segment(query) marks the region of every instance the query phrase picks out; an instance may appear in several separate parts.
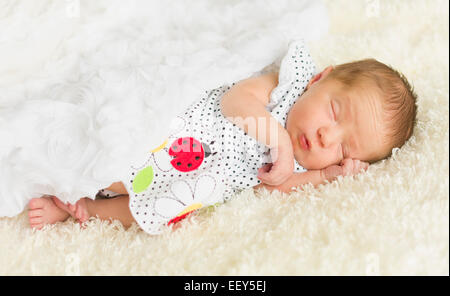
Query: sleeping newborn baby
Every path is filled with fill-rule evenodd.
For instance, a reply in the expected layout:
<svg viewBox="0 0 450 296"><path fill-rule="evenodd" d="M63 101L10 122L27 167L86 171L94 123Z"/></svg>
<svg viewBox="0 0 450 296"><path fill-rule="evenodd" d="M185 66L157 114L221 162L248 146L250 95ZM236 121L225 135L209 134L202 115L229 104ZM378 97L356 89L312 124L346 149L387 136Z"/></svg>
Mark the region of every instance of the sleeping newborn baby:
<svg viewBox="0 0 450 296"><path fill-rule="evenodd" d="M369 59L328 67L316 74L314 63L302 40L291 41L277 73L269 73L237 82L208 92L172 121L167 138L160 146L149 150L147 155L138 163L130 165L129 178L112 184L107 190L117 195L113 198L99 199L82 198L75 204L64 204L55 196L44 196L32 199L29 203L30 226L39 229L45 225L63 221L71 216L82 223L95 216L101 219L119 219L126 228L135 222L148 234L158 234L168 225L173 225L194 211L204 207L222 203L243 189L264 187L270 191L277 190L287 193L300 185L310 183L316 185L333 180L338 176L356 174L366 169L372 163L389 157L393 148L402 146L412 134L416 116L416 96L405 77L395 70L373 59Z"/></svg>

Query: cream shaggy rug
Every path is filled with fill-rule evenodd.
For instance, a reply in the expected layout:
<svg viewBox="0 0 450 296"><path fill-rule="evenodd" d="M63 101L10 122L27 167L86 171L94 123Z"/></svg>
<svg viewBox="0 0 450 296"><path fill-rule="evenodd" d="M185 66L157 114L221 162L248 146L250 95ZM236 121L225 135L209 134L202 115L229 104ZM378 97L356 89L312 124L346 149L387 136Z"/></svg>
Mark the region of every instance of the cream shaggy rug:
<svg viewBox="0 0 450 296"><path fill-rule="evenodd" d="M354 1L325 1L328 19L323 15L320 3L307 5L302 1L174 1L170 6L144 1L126 6L120 1L1 1L0 6L0 131L0 200L9 210L0 214L13 216L0 218L0 275L449 275L449 132L449 110L448 1L388 1L376 0ZM44 192L65 194L67 201L121 178L119 168L127 164L129 153L138 153L139 147L159 144L165 118L183 108L200 92L256 73L282 54L288 39L296 36L296 31L307 36L312 56L320 69L330 65L368 57L374 57L402 71L414 86L419 98L418 125L411 140L390 159L371 166L365 174L343 178L318 188L306 186L289 195L248 189L218 208L202 210L183 221L180 228L155 237L140 231L136 225L125 231L119 222L111 224L93 219L83 231L72 219L35 232L29 228L26 211L11 214L13 209L22 209L22 197Z"/></svg>

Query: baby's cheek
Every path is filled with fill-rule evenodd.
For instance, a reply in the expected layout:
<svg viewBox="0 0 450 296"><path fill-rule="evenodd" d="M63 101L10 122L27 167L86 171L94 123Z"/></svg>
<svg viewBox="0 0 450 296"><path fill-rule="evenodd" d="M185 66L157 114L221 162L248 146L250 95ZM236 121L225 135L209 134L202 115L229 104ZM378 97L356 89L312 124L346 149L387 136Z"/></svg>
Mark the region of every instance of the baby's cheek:
<svg viewBox="0 0 450 296"><path fill-rule="evenodd" d="M337 159L333 153L325 152L319 152L318 154L317 152L313 160L314 161L315 169L321 169L334 165L338 165L340 161Z"/></svg>

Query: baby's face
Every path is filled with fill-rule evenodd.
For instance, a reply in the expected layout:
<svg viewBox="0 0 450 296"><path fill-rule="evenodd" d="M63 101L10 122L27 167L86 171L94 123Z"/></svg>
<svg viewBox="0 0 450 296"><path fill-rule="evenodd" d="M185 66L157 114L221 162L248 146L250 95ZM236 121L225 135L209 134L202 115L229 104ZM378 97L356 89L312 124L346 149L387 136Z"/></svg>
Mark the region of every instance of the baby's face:
<svg viewBox="0 0 450 296"><path fill-rule="evenodd" d="M375 159L385 153L387 148L382 142L380 111L381 107L378 100L371 93L369 89L365 93L353 91L344 91L341 83L333 79L324 79L332 68L327 68L323 72L312 79L307 89L296 102L289 112L286 123L286 128L292 141L295 159L306 169L321 169L334 164L338 164L345 158L350 158L368 161Z"/></svg>

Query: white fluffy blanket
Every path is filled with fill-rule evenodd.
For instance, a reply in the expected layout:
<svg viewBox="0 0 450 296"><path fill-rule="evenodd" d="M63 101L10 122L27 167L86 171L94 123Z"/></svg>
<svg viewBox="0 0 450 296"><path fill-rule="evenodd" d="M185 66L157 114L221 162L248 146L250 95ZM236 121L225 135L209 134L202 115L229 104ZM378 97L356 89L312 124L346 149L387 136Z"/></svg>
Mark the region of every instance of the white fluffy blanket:
<svg viewBox="0 0 450 296"><path fill-rule="evenodd" d="M0 192L0 216L14 216L0 219L0 274L165 275L197 275L404 274L449 274L448 87L448 1L326 1L329 20L320 3L293 0L273 1L129 1L4 1L0 3ZM182 222L180 229L153 238L135 227L124 230L119 223L108 224L95 219L83 230L71 219L36 232L29 229L25 207L27 197L43 193L56 194L73 201L121 178L122 169L134 156L160 144L169 118L183 109L205 90L255 74L282 55L289 39L303 35L309 40L311 53L319 68L367 57L374 57L402 71L410 80L419 96L419 122L412 139L390 159L371 166L366 173L353 177L347 177L317 188L306 186L289 195L248 190L213 210L202 210Z"/></svg>

